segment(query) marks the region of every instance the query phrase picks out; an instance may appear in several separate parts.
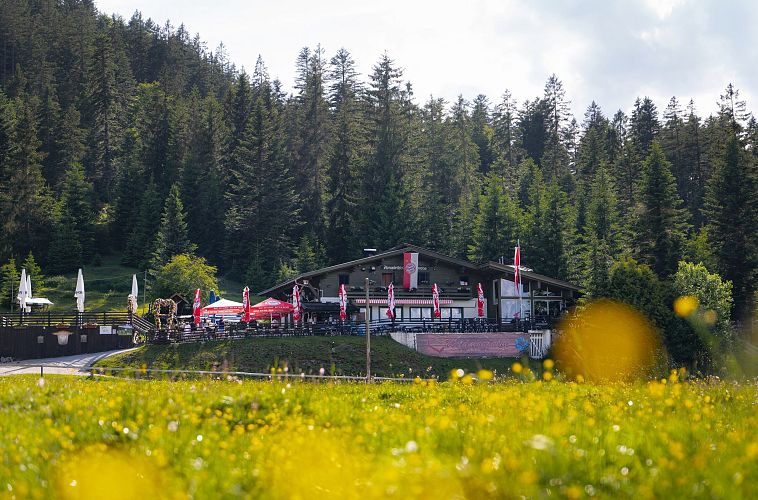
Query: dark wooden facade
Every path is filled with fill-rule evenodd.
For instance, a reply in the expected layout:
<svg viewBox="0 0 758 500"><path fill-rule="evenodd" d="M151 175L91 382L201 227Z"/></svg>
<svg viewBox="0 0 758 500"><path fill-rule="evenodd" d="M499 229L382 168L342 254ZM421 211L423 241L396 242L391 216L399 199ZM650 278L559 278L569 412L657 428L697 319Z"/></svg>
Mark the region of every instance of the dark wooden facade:
<svg viewBox="0 0 758 500"><path fill-rule="evenodd" d="M432 285L436 283L440 289L440 299L443 316L470 318L476 317L477 284L481 283L487 303L487 317L491 319L507 319L511 317L518 300L513 282L514 270L512 266L494 263L477 264L443 255L421 247L405 244L392 249L356 260L306 273L269 289L258 292L259 295L269 295L282 300L290 300L294 283L301 285L301 299L305 302L337 303L340 284L345 284L349 302L363 312L365 305L365 279L369 279L370 314L372 319L383 318L382 310L386 309L387 285L394 283L397 319L419 319L431 315ZM567 282L522 270L522 295L519 306L524 312L523 317L545 314L553 315L574 304L579 294L579 288ZM403 289L403 254L407 252L418 253L418 287L414 289Z"/></svg>

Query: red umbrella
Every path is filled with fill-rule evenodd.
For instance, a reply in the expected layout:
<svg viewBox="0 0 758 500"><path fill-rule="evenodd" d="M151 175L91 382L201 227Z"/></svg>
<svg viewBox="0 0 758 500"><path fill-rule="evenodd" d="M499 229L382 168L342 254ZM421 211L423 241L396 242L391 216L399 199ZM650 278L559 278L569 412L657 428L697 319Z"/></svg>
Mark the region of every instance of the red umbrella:
<svg viewBox="0 0 758 500"><path fill-rule="evenodd" d="M201 308L201 289L196 289L193 305L193 316L195 326L200 324Z"/></svg>
<svg viewBox="0 0 758 500"><path fill-rule="evenodd" d="M293 320L298 322L301 318L300 309L301 309L300 298L300 294L298 285L294 285L293 290Z"/></svg>
<svg viewBox="0 0 758 500"><path fill-rule="evenodd" d="M250 307L251 319L269 319L278 318L290 314L294 309L292 304L272 298L268 298L261 302Z"/></svg>
<svg viewBox="0 0 758 500"><path fill-rule="evenodd" d="M347 296L345 286L344 284L341 284L339 293L340 313L340 318L343 322L346 318Z"/></svg>
<svg viewBox="0 0 758 500"><path fill-rule="evenodd" d="M385 313L388 318L394 320L395 316L394 308L395 308L394 286L393 283L390 283L388 289L388 307Z"/></svg>
<svg viewBox="0 0 758 500"><path fill-rule="evenodd" d="M437 284L435 283L432 288L432 293L434 309L433 314L434 318L440 318L441 314L439 300L439 289Z"/></svg>
<svg viewBox="0 0 758 500"><path fill-rule="evenodd" d="M245 287L243 291L243 314L242 321L246 322L250 322L250 309L249 292L249 288Z"/></svg>
<svg viewBox="0 0 758 500"><path fill-rule="evenodd" d="M485 300L483 291L481 283L478 283L477 290L477 307L478 317L484 317L484 304Z"/></svg>

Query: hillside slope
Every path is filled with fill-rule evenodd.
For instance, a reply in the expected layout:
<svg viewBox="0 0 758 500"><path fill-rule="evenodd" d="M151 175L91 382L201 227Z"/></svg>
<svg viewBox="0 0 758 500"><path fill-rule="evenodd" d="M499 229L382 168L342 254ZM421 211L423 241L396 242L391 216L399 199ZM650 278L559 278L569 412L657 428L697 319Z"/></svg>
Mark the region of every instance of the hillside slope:
<svg viewBox="0 0 758 500"><path fill-rule="evenodd" d="M151 345L120 355L107 358L98 363L99 366L128 367L138 368L144 366L169 369L210 369L267 373L273 368L288 366L290 374L317 374L322 366L327 374L346 375L365 375L365 337L303 337L298 338L268 338L213 341L202 343L158 346ZM376 376L433 377L447 378L448 373L456 367L472 372L484 367L504 374L513 362L511 358L471 359L436 358L423 355L404 346L387 337L372 338L372 371Z"/></svg>

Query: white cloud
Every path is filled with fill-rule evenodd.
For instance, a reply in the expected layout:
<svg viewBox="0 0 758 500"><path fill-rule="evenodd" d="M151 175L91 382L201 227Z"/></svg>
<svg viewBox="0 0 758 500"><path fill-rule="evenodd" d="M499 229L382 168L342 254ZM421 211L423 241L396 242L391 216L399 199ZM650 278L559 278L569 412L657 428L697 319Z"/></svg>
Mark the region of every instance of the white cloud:
<svg viewBox="0 0 758 500"><path fill-rule="evenodd" d="M461 92L468 100L483 92L496 104L505 89L510 89L519 101L541 95L548 76L555 72L563 82L578 120L593 98L610 115L618 108L629 110L637 96L649 95L662 110L673 94L683 103L694 97L702 114L713 112L720 92L732 80L746 98L758 94L754 86L758 76L758 44L752 28L758 20L758 11L749 0L737 0L725 6L716 0L693 3L682 0L607 1L597 0L581 2L509 0L431 1L393 0L362 2L347 0L323 0L319 2L220 0L202 3L179 0L103 0L96 3L101 12L117 12L127 18L138 9L161 25L169 17L174 25L184 22L190 33L198 32L212 49L223 41L233 62L251 71L259 53L263 56L272 76L280 78L290 90L294 80L294 63L300 48L321 43L329 58L340 46L349 49L364 77L385 50L405 70L404 77L413 83L416 98L422 103L431 95L453 101Z"/></svg>

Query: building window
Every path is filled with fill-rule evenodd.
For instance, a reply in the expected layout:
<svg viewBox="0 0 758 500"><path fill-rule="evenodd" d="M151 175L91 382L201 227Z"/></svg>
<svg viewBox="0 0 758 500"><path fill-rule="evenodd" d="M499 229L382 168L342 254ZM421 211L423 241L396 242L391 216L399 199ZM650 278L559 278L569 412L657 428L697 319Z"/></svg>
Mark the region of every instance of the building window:
<svg viewBox="0 0 758 500"><path fill-rule="evenodd" d="M455 319L459 319L463 317L463 312L462 308L441 308L440 310L442 319L448 319L450 318Z"/></svg>
<svg viewBox="0 0 758 500"><path fill-rule="evenodd" d="M414 319L418 320L425 319L432 319L432 308L422 307L410 307L410 319Z"/></svg>
<svg viewBox="0 0 758 500"><path fill-rule="evenodd" d="M339 277L339 285L349 285L349 274L340 274Z"/></svg>
<svg viewBox="0 0 758 500"><path fill-rule="evenodd" d="M394 273L390 272L388 273L382 273L382 286L386 287L390 284L394 282Z"/></svg>
<svg viewBox="0 0 758 500"><path fill-rule="evenodd" d="M418 274L418 281L419 285L429 285L430 283L430 273L427 271L419 271Z"/></svg>
<svg viewBox="0 0 758 500"><path fill-rule="evenodd" d="M468 286L469 284L469 277L467 276L460 276L459 279L459 284L461 287Z"/></svg>

